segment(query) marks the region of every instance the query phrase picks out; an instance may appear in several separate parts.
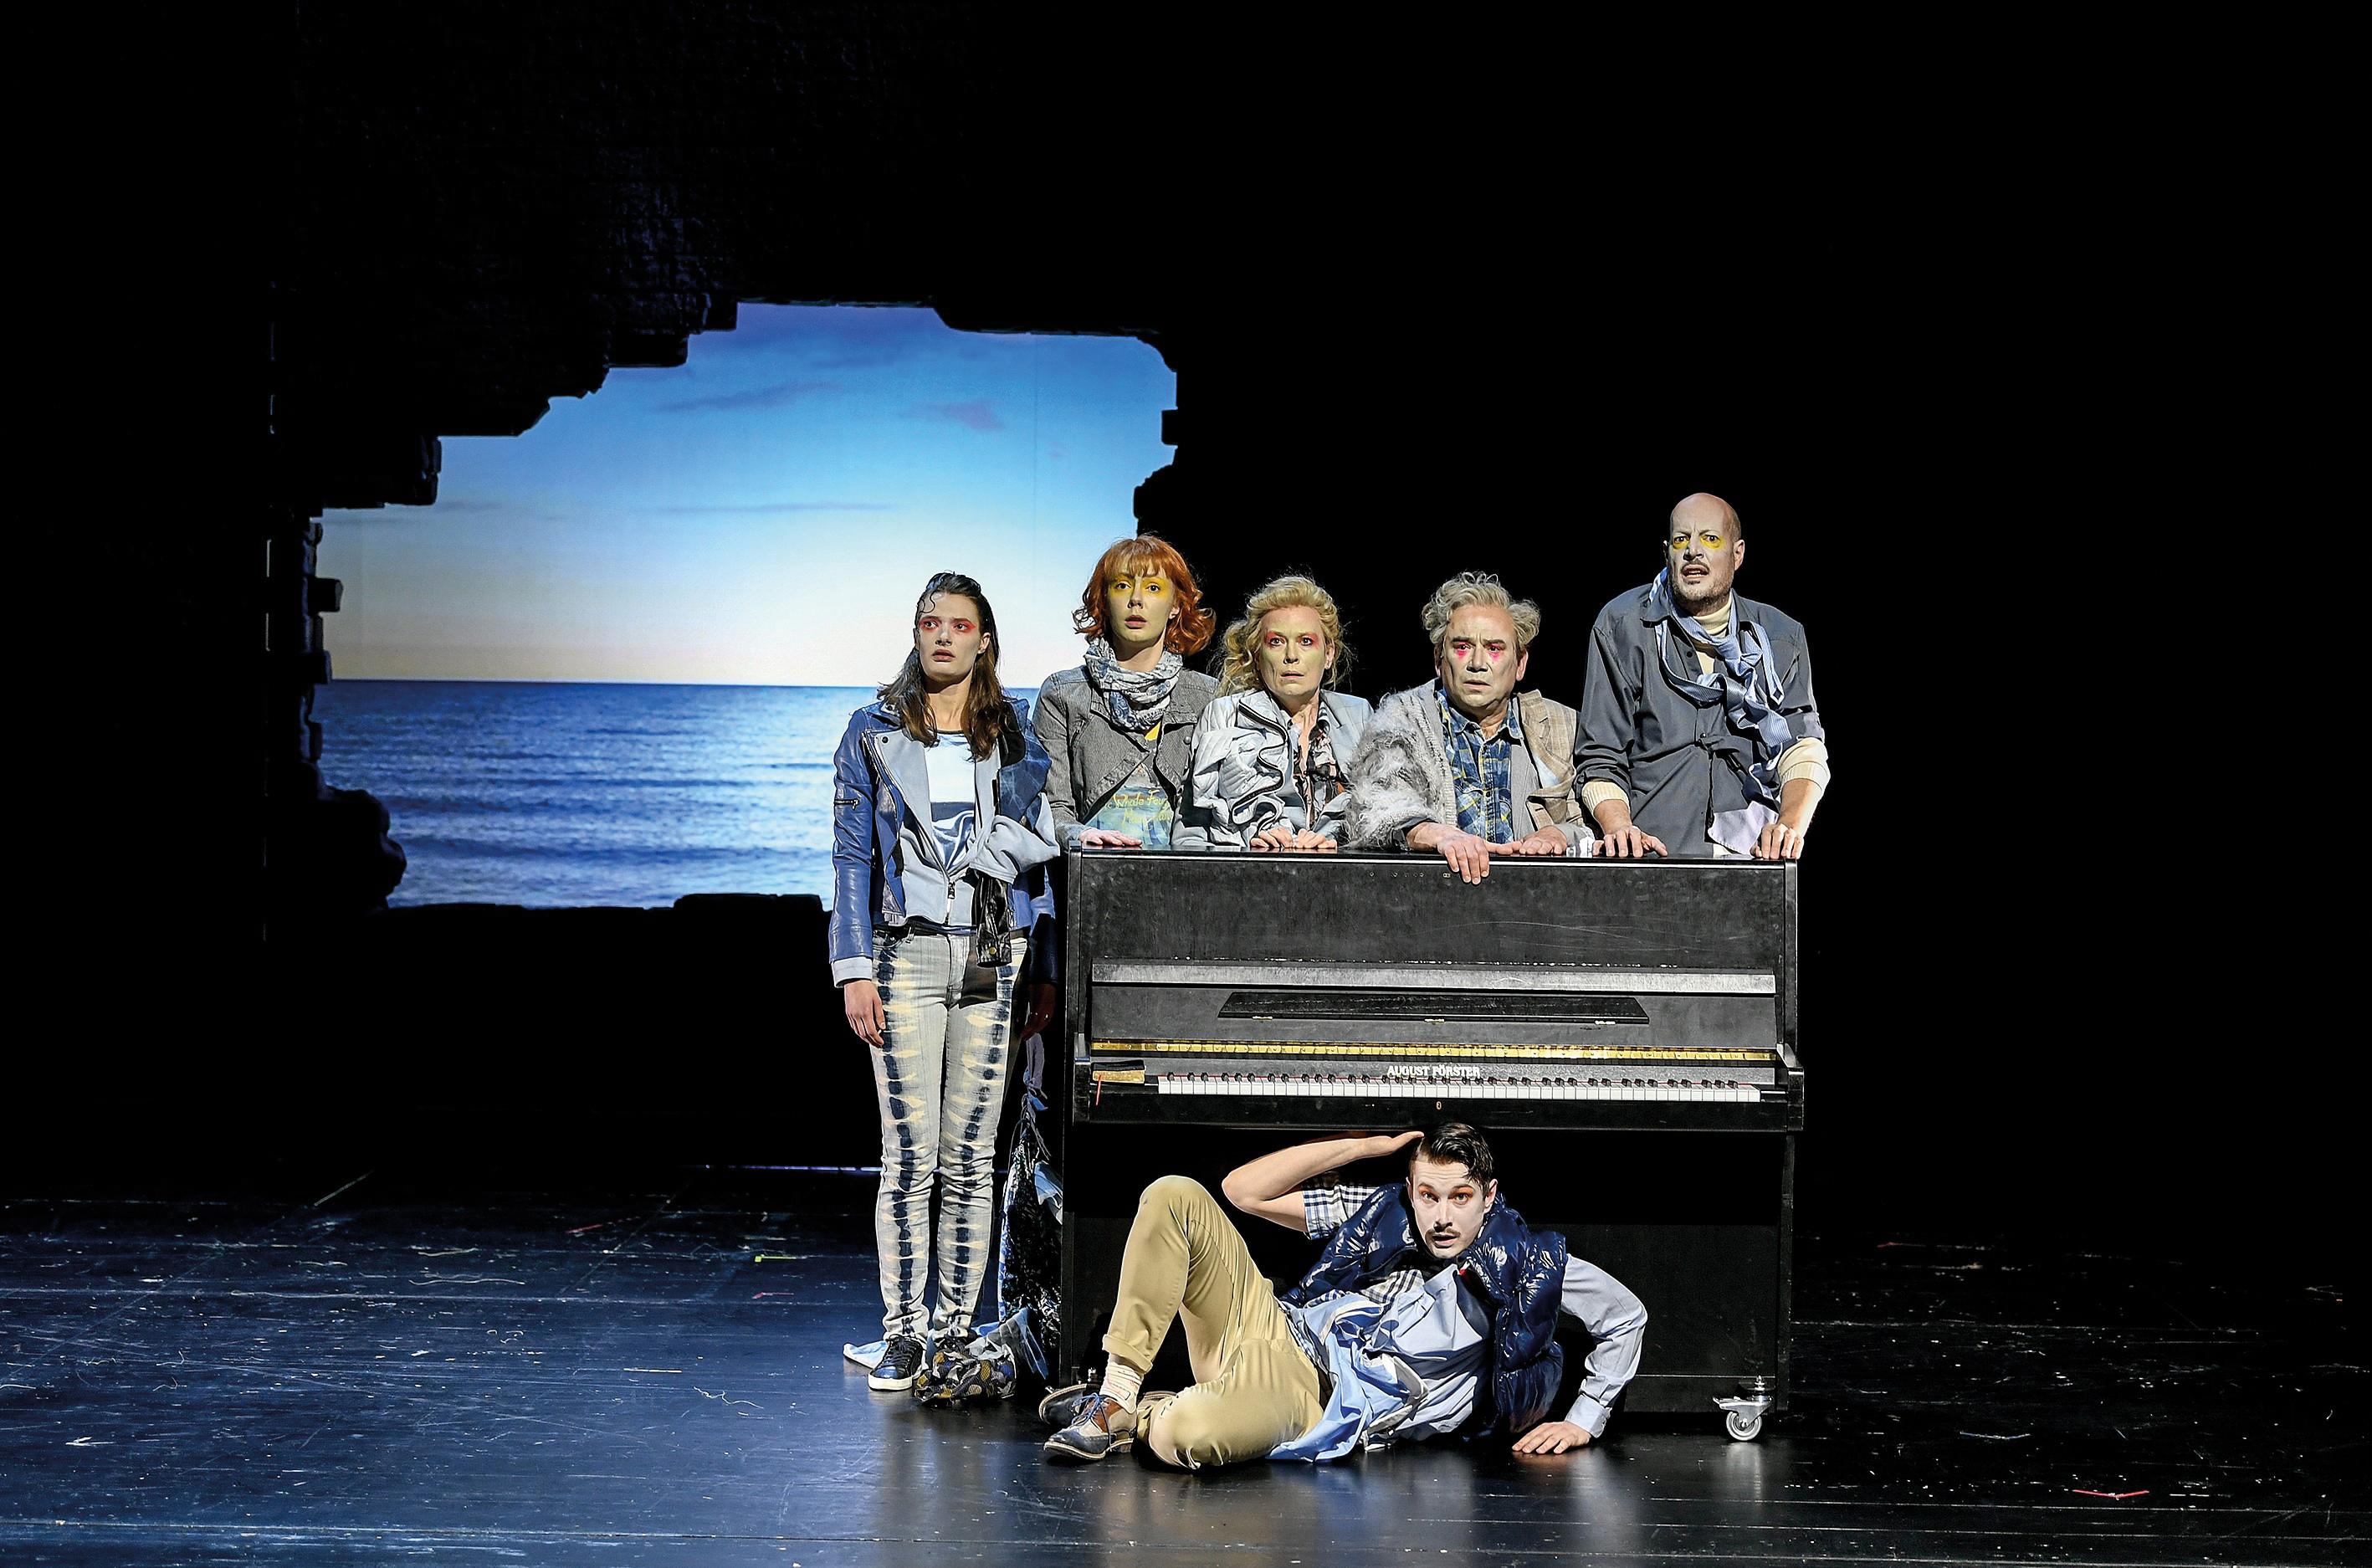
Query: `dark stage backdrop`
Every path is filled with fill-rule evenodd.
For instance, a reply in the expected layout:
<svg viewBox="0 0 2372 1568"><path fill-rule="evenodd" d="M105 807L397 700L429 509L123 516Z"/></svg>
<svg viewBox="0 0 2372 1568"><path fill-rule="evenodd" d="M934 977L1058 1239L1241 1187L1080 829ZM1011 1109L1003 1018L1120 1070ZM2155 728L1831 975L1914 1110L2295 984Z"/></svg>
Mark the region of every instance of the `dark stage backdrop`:
<svg viewBox="0 0 2372 1568"><path fill-rule="evenodd" d="M1917 480L1901 426L1859 402L1856 443L1823 445L1817 422L1778 419L1785 389L1753 388L1730 424L1659 431L1610 390L1568 463L1471 464L1472 444L1446 436L1334 469L1317 497L1303 457L1351 434L1309 413L1267 467L1189 448L1199 515L1169 525L1226 604L1276 570L1313 568L1347 605L1363 695L1424 679L1418 605L1449 569L1494 569L1545 608L1530 682L1570 702L1578 695L1587 624L1603 600L1651 575L1665 510L1687 489L1715 489L1741 507L1750 551L1739 586L1806 622L1836 769L1804 866L1802 1036L1811 1090L1800 1166L1802 1223L1821 1227L2083 1231L2281 1259L2323 1223L2308 1202L2338 1160L2293 1092L2252 1064L2215 1011L2222 996L2157 953L2145 917L2183 897L2185 862L2161 845L2122 842L2093 794L2055 799L2045 784L2071 733L2052 718L2073 677L2033 654L2050 624L2029 608L2049 575L1985 520L1975 494ZM153 1031L134 1072L97 1085L69 1055L35 1069L41 1104L101 1120L107 1137L66 1144L60 1157L87 1173L155 1166L174 1181L286 1159L363 1167L430 1151L496 1181L569 1181L657 1148L697 1163L845 1164L869 1160L873 1117L861 1049L846 1033L824 970L820 924L785 911L591 912L563 923L505 923L459 910L401 929L327 930L241 964L158 969L158 985L110 1003ZM245 1019L243 1034L198 1046L178 1019ZM2253 1153L2263 1132L2298 1119L2306 1130L2277 1160ZM134 939L169 953L183 924L159 918ZM1458 431L1456 410L1412 423Z"/></svg>
<svg viewBox="0 0 2372 1568"><path fill-rule="evenodd" d="M1422 676L1416 605L1448 570L1493 568L1547 608L1534 682L1571 698L1591 612L1651 571L1663 512L1687 490L1724 493L1747 517L1744 588L1807 623L1837 770L1806 865L1804 1223L2175 1232L2203 1252L2318 1246L2339 1204L2353 1083L2325 1013L2351 1013L2344 951L2309 947L2304 984L2228 960L2285 901L2231 890L2228 858L2326 849L2235 832L2193 783L2210 738L2254 733L2257 710L2198 692L2244 634L2153 572L2193 496L2194 458L2159 438L2172 377L2208 352L2187 327L2215 298L2115 232L2125 195L1998 145L1996 111L1931 114L1778 72L1766 95L1675 99L1671 62L1482 37L1462 66L1404 39L1421 72L1227 35L1199 54L999 29L938 54L920 44L968 13L899 26L915 79L803 77L872 49L764 52L723 6L594 35L561 23L528 74L502 38L302 16L334 46L255 51L251 92L159 71L172 132L145 139L174 176L114 234L88 297L155 298L159 248L178 258L171 299L129 316L121 354L60 354L90 381L74 404L110 410L153 361L158 312L208 375L194 408L82 462L110 481L104 525L76 515L33 607L51 654L24 726L66 824L28 819L18 885L37 945L36 1046L19 1053L8 1167L193 1183L273 1160L523 1162L564 1181L634 1145L704 1159L836 1160L872 1123L812 929L587 917L555 935L462 921L409 937L331 928L255 944L258 521L278 469L247 473L266 408L262 278L314 314L279 353L326 353L425 289L418 320L476 319L496 296L592 316L610 227L541 220L612 209L570 186L611 136L767 299L930 301L958 325L1152 327L1179 377L1178 460L1139 510L1186 546L1225 605L1278 569L1316 568L1350 606L1366 693ZM669 60L713 45L731 68L665 79ZM337 391L374 391L379 359L356 352ZM227 100L267 123L208 142ZM2311 466L2304 441L2264 484Z"/></svg>

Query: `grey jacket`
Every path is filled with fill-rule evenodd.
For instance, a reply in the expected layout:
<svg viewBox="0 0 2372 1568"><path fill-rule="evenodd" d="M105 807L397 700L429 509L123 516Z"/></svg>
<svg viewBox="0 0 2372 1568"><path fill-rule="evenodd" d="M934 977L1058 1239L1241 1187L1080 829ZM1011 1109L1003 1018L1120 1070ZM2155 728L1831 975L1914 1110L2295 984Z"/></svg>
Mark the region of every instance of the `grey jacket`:
<svg viewBox="0 0 2372 1568"><path fill-rule="evenodd" d="M1741 808L1748 799L1741 777L1754 761L1754 737L1732 731L1719 703L1700 703L1668 679L1659 665L1655 626L1647 618L1648 591L1644 587L1619 596L1605 606L1595 621L1582 705L1582 736L1576 757L1585 781L1606 779L1624 788L1634 825L1662 841L1672 856L1711 856L1716 852L1707 834L1714 814ZM1769 641L1782 695L1779 707L1796 738L1825 738L1814 699L1808 654L1801 623L1766 605L1733 595L1734 615L1761 625ZM1669 638L1674 658L1693 658L1683 637Z"/></svg>
<svg viewBox="0 0 2372 1568"><path fill-rule="evenodd" d="M1437 682L1388 695L1378 706L1360 749L1350 763L1346 849L1403 849L1406 830L1426 821L1457 825L1456 792L1436 700ZM1529 807L1531 830L1555 826L1565 838L1571 854L1596 836L1580 813L1573 752L1578 725L1576 711L1530 691L1517 693L1523 743L1509 759L1511 791Z"/></svg>
<svg viewBox="0 0 2372 1568"><path fill-rule="evenodd" d="M1111 722L1102 700L1079 667L1052 676L1039 688L1033 717L1036 731L1052 762L1047 785L1061 849L1074 850L1086 823L1136 768L1149 749L1142 735L1124 732ZM1153 754L1153 772L1157 783L1182 812L1191 770L1191 740L1200 714L1217 690L1214 678L1189 668L1179 674Z"/></svg>
<svg viewBox="0 0 2372 1568"><path fill-rule="evenodd" d="M1291 719L1264 690L1216 696L1203 709L1192 738L1192 772L1187 806L1171 843L1180 850L1244 849L1250 838L1280 819L1295 829L1319 830L1341 843L1348 793L1341 794L1320 809L1317 822L1307 820L1307 805L1294 783L1295 745L1290 733ZM1333 690L1321 690L1319 699L1331 746L1346 771L1363 738L1372 710L1365 700Z"/></svg>

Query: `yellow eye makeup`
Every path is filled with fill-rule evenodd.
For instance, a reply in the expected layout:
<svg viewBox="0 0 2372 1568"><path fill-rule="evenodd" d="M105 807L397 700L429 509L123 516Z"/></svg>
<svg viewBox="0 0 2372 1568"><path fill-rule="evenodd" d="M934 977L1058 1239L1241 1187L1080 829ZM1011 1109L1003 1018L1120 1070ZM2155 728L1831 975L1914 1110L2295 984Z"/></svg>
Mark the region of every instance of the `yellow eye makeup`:
<svg viewBox="0 0 2372 1568"><path fill-rule="evenodd" d="M1705 534L1699 537L1699 541L1706 551L1717 551L1725 545L1726 540L1718 534ZM1684 535L1671 539L1669 549L1674 553L1683 552L1692 541Z"/></svg>

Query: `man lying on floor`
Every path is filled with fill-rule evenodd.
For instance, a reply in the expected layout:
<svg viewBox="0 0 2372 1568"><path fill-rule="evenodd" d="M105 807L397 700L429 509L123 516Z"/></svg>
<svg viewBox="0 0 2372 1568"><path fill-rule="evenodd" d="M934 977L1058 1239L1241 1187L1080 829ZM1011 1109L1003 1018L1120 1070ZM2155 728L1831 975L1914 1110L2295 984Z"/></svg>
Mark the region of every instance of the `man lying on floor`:
<svg viewBox="0 0 2372 1568"><path fill-rule="evenodd" d="M1560 1453L1603 1434L1612 1401L1637 1369L1646 1311L1610 1274L1568 1254L1562 1236L1529 1230L1499 1194L1491 1148L1475 1128L1449 1122L1424 1135L1352 1136L1289 1146L1236 1168L1222 1185L1237 1208L1329 1241L1320 1259L1281 1301L1254 1265L1242 1237L1204 1188L1184 1177L1164 1177L1145 1189L1124 1251L1102 1383L1050 1392L1040 1412L1060 1428L1044 1447L1055 1458L1097 1460L1143 1436L1152 1456L1189 1470L1253 1458L1328 1460L1399 1439L1508 1432L1517 1453ZM1578 1398L1562 1421L1547 1421L1564 1358L1552 1337L1560 1307L1595 1338ZM1183 1320L1194 1386L1139 1402L1141 1383L1174 1318ZM1377 1189L1338 1183L1327 1174L1355 1160L1389 1154L1415 1141L1405 1183Z"/></svg>

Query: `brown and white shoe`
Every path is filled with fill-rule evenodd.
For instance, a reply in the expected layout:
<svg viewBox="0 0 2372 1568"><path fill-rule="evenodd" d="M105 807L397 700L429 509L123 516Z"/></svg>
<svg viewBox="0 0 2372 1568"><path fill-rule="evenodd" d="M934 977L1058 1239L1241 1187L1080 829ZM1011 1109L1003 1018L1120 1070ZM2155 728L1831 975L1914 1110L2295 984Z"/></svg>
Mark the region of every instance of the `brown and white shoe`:
<svg viewBox="0 0 2372 1568"><path fill-rule="evenodd" d="M1042 1448L1049 1458L1093 1462L1133 1445L1136 1429L1136 1412L1110 1396L1097 1392L1079 1406L1074 1419L1047 1440Z"/></svg>

